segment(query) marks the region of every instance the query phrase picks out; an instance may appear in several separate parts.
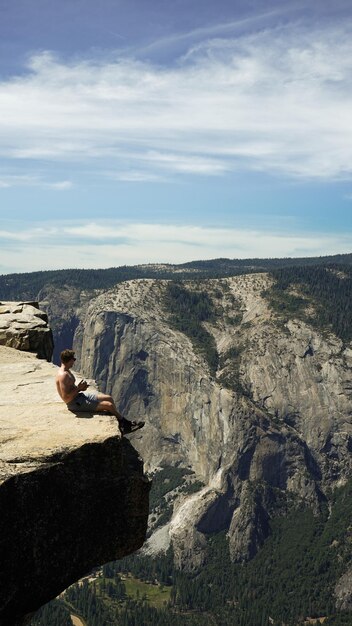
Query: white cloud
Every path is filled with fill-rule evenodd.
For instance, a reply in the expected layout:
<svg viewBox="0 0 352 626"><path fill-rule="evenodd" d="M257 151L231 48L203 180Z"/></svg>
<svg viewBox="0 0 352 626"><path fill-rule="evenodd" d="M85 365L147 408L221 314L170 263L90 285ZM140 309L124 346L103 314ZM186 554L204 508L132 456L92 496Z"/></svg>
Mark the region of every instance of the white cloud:
<svg viewBox="0 0 352 626"><path fill-rule="evenodd" d="M36 186L39 184L39 180L37 176L23 175L3 175L0 180L0 188L5 188L21 186Z"/></svg>
<svg viewBox="0 0 352 626"><path fill-rule="evenodd" d="M140 159L153 164L157 164L160 168L176 172L187 173L213 175L218 175L230 169L229 165L224 161L201 157L194 155L190 155L170 153L149 152L145 155L140 157Z"/></svg>
<svg viewBox="0 0 352 626"><path fill-rule="evenodd" d="M44 179L37 176L25 175L9 175L3 176L0 180L0 188L21 187L36 187L47 188L57 190L65 190L69 189L73 186L71 181L65 180L63 181L49 182Z"/></svg>
<svg viewBox="0 0 352 626"><path fill-rule="evenodd" d="M219 257L238 258L264 257L311 256L344 253L352 248L352 235L328 234L317 233L309 235L291 234L286 231L270 233L266 231L251 229L203 227L190 224L185 226L140 223L96 222L77 222L75 226L66 223L49 225L34 229L0 231L0 265L2 273L16 271L29 271L75 267L108 267L127 264L156 263L160 262L179 263L199 259L210 259Z"/></svg>
<svg viewBox="0 0 352 626"><path fill-rule="evenodd" d="M1 240L18 241L29 241L33 239L33 235L30 231L14 232L9 231L5 230L0 230L0 242Z"/></svg>
<svg viewBox="0 0 352 626"><path fill-rule="evenodd" d="M121 170L123 171L111 172L107 172L106 176L114 180L137 183L138 182L162 182L167 180L162 175L158 175L151 172L140 170Z"/></svg>
<svg viewBox="0 0 352 626"><path fill-rule="evenodd" d="M66 190L71 189L73 185L71 181L65 180L63 181L62 181L51 183L47 183L47 186L53 189L60 190Z"/></svg>
<svg viewBox="0 0 352 626"><path fill-rule="evenodd" d="M258 26L263 27L266 21L283 14L286 14L294 8L285 6L274 9L270 9L264 13L256 13L255 15L220 23L216 23L196 28L190 31L176 33L154 40L138 50L140 55L142 51L145 54L160 49L169 48L178 43L189 43L193 44L194 41L202 40L216 37L233 35L244 28L248 29L250 27L254 28Z"/></svg>
<svg viewBox="0 0 352 626"><path fill-rule="evenodd" d="M346 25L306 30L298 24L274 29L268 29L230 39L210 39L194 46L176 66L167 68L123 58L105 62L83 61L63 62L46 52L31 58L28 74L0 82L0 156L11 159L75 160L83 163L94 158L96 167L107 158L120 180L150 180L167 174L218 175L239 167L300 177L336 179L350 177L352 170L352 41ZM107 167L105 161L101 166L103 175ZM209 37L211 31L199 34Z"/></svg>
<svg viewBox="0 0 352 626"><path fill-rule="evenodd" d="M30 228L22 230L15 229L13 230L0 230L0 241L3 240L4 242L9 241L14 241L31 242L37 243L40 245L48 239L49 237L56 236L59 231L60 230L56 227L39 228Z"/></svg>

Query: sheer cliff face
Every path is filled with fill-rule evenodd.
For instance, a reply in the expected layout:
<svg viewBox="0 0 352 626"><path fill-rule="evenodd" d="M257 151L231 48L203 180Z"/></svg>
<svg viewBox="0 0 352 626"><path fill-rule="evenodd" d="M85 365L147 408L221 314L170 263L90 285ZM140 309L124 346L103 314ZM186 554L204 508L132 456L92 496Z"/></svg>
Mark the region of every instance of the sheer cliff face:
<svg viewBox="0 0 352 626"><path fill-rule="evenodd" d="M145 281L120 286L117 293L112 292L97 298L88 310L86 318L76 334L75 345L82 369L115 397L122 413L132 418L145 417L148 427L144 430L139 443L141 451L148 451L147 462L149 468L156 467L162 462L170 464L181 459L184 463L192 465L199 474L208 478L213 475L220 466L224 448L223 444L229 437L229 448L234 432L226 427L234 418L232 394L211 380L204 362L195 356L191 343L183 334L172 331L165 321L165 313L160 306L164 285Z"/></svg>
<svg viewBox="0 0 352 626"><path fill-rule="evenodd" d="M211 377L206 362L196 354L189 339L183 334L172 329L162 303L166 286L164 281L143 280L124 283L92 300L75 334L75 347L80 358L80 368L114 396L121 411L131 418L144 417L148 424L133 440L142 454L149 469L165 464L181 463L192 468L207 484L202 491L178 503L169 530L179 567L198 567L204 556L204 533L228 528L232 557L237 560L251 557L267 535L269 519L279 495L289 493L318 510L327 487L341 484L351 472L352 426L352 387L351 383L352 351L332 335L323 335L296 318L284 321L275 318L262 294L271 284L268 276L260 274L204 282L201 287L214 299L218 313L215 323L206 326L215 339L221 363L215 378Z"/></svg>

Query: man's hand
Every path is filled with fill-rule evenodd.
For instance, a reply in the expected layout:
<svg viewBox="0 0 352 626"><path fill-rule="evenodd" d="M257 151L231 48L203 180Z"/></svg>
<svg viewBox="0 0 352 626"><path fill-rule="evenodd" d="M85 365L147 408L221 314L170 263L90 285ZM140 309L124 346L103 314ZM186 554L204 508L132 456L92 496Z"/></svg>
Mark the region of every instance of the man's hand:
<svg viewBox="0 0 352 626"><path fill-rule="evenodd" d="M85 391L88 387L88 383L84 380L81 380L77 386L77 389L80 391Z"/></svg>

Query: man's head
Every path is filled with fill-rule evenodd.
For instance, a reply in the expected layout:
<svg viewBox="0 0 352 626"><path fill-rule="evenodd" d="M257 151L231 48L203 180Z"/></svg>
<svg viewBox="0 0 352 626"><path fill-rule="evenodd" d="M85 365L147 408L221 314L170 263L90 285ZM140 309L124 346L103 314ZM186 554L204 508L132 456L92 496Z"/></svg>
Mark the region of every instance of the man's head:
<svg viewBox="0 0 352 626"><path fill-rule="evenodd" d="M75 356L75 352L73 350L69 349L65 349L60 353L61 362L66 365L68 363L72 360L76 360L74 354Z"/></svg>

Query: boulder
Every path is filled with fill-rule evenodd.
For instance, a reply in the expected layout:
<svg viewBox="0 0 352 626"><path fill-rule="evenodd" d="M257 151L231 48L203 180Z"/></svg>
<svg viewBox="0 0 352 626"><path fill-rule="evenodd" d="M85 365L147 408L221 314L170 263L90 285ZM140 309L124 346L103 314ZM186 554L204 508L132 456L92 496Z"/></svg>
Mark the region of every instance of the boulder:
<svg viewBox="0 0 352 626"><path fill-rule="evenodd" d="M0 345L10 346L19 350L33 352L40 358L50 361L53 353L53 341L52 332L48 325L48 319L46 313L40 310L37 302L0 302Z"/></svg>

